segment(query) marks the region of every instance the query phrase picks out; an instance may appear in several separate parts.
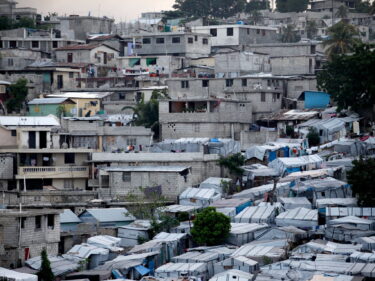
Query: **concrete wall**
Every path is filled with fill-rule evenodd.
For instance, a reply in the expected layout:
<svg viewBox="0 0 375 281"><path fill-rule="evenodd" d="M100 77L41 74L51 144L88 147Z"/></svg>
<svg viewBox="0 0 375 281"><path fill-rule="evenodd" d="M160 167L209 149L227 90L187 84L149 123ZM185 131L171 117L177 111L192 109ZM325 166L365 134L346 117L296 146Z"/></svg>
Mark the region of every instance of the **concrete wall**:
<svg viewBox="0 0 375 281"><path fill-rule="evenodd" d="M0 140L1 138L0 148L16 147L17 145L17 138L16 136L12 136L12 131L10 130L8 130L2 127L0 127Z"/></svg>
<svg viewBox="0 0 375 281"><path fill-rule="evenodd" d="M18 70L26 68L28 66L37 60L41 59L42 57L42 53L38 51L27 50L13 49L0 49L0 69L5 70Z"/></svg>
<svg viewBox="0 0 375 281"><path fill-rule="evenodd" d="M315 74L316 58L315 56L287 56L283 57L270 57L271 62L272 74L275 75L308 75Z"/></svg>
<svg viewBox="0 0 375 281"><path fill-rule="evenodd" d="M9 180L13 179L13 178L14 170L13 172L14 159L13 155L9 154L0 154L0 180ZM0 190L7 190L7 186L4 186L0 185Z"/></svg>
<svg viewBox="0 0 375 281"><path fill-rule="evenodd" d="M246 50L257 52L265 53L270 55L271 56L299 56L310 55L315 54L315 44L307 43L276 43L274 44L257 44L246 46Z"/></svg>
<svg viewBox="0 0 375 281"><path fill-rule="evenodd" d="M278 136L277 132L256 131L241 131L240 138L241 145L241 149L244 150L254 145L264 144L264 143L277 140Z"/></svg>

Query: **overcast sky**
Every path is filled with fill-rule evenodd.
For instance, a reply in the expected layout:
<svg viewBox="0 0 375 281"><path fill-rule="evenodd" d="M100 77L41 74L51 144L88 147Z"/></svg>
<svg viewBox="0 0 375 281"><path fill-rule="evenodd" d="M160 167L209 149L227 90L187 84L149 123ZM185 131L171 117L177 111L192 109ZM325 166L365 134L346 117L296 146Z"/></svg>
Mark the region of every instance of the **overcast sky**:
<svg viewBox="0 0 375 281"><path fill-rule="evenodd" d="M38 9L38 13L45 15L49 12L56 12L60 15L68 15L72 14L87 15L90 11L92 16L106 16L115 18L117 22L121 20L129 20L136 19L140 16L141 12L150 12L170 9L174 2L174 0L15 0L19 3L17 7L34 7Z"/></svg>

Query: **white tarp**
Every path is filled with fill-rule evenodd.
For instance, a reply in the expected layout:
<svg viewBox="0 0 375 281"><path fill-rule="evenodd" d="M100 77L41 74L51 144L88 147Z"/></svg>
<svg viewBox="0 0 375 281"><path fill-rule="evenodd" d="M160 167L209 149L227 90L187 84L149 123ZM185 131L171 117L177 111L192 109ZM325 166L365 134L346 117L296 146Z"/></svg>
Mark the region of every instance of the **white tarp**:
<svg viewBox="0 0 375 281"><path fill-rule="evenodd" d="M316 155L307 155L309 156L291 157L277 158L268 164L269 167L273 168L278 171L280 175L283 175L286 171L287 173L287 169L292 169L290 172L295 172L292 168L302 168L305 170L311 170L321 168L322 162L323 164L323 160L320 156Z"/></svg>
<svg viewBox="0 0 375 281"><path fill-rule="evenodd" d="M0 279L4 278L16 281L38 281L38 276L36 275L24 273L17 272L12 270L9 270L5 268L0 267Z"/></svg>
<svg viewBox="0 0 375 281"><path fill-rule="evenodd" d="M301 228L309 228L318 226L318 214L317 210L313 210L304 208L295 208L282 213L277 216L275 220L277 225L280 226L295 226Z"/></svg>

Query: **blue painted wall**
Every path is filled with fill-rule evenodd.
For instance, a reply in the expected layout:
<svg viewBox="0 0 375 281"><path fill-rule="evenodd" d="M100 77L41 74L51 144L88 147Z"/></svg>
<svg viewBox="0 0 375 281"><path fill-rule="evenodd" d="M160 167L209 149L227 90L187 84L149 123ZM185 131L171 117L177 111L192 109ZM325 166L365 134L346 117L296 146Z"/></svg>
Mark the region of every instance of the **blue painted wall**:
<svg viewBox="0 0 375 281"><path fill-rule="evenodd" d="M330 100L330 96L328 93L322 92L306 91L304 92L305 96L305 101L304 106L306 109L317 108L326 108L329 104Z"/></svg>

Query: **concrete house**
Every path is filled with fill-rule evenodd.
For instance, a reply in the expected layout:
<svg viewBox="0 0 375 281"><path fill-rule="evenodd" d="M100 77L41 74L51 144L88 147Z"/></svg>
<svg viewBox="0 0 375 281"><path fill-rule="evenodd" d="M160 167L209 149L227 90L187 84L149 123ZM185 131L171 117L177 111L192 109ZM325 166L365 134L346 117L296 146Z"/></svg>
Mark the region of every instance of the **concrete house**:
<svg viewBox="0 0 375 281"><path fill-rule="evenodd" d="M117 63L117 58L119 55L119 51L109 46L103 44L94 43L90 44L74 45L59 48L55 50L55 54L57 62L76 63L90 63L99 66L116 67Z"/></svg>
<svg viewBox="0 0 375 281"><path fill-rule="evenodd" d="M234 47L251 44L264 43L270 43L277 42L278 35L277 32L277 28L262 26L241 25L237 24L233 25L222 25L200 26L191 27L194 32L206 34L211 35L212 47Z"/></svg>
<svg viewBox="0 0 375 281"><path fill-rule="evenodd" d="M131 43L127 49L126 47L126 53L143 56L158 55L166 55L181 56L189 58L205 57L211 53L211 37L209 34L184 32L163 32L159 33L140 33L128 36L129 38L137 41L136 46ZM130 52L129 48L133 48Z"/></svg>
<svg viewBox="0 0 375 281"><path fill-rule="evenodd" d="M162 139L174 139L190 137L228 138L232 138L239 140L241 131L248 127L252 120L252 103L248 101L231 100L227 99L202 98L198 99L185 99L162 101L159 102L159 118L161 125Z"/></svg>
<svg viewBox="0 0 375 281"><path fill-rule="evenodd" d="M20 20L22 18L29 18L35 20L39 20L41 16L37 14L37 9L29 7L17 7L17 2L10 0L3 0L1 1L0 2L0 16L4 16L16 21Z"/></svg>
<svg viewBox="0 0 375 281"><path fill-rule="evenodd" d="M175 166L135 166L123 167L112 167L104 168L99 170L99 191L102 196L109 197L123 197L129 195L136 195L142 197L151 197L157 195L162 195L172 200L176 200L178 195L188 187L191 186L191 167ZM101 181L102 177L108 175L108 183Z"/></svg>
<svg viewBox="0 0 375 281"><path fill-rule="evenodd" d="M54 115L58 118L62 116L69 116L73 115L76 103L68 98L41 98L37 99L34 99L27 103L29 108L28 113L29 116L43 116Z"/></svg>
<svg viewBox="0 0 375 281"><path fill-rule="evenodd" d="M60 225L59 210L54 210L44 209L42 210L25 210L21 211L5 210L0 210L0 243L2 250L0 253L0 266L11 268L15 268L23 265L26 260L33 257L39 256L43 248L46 248L48 255L53 256L58 254L58 244L60 240Z"/></svg>

